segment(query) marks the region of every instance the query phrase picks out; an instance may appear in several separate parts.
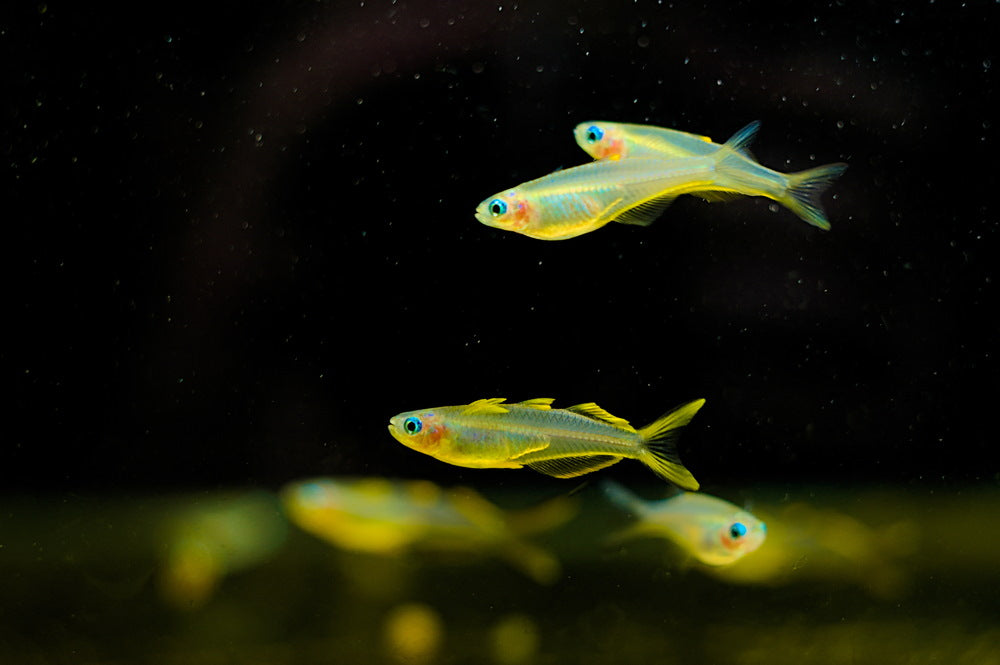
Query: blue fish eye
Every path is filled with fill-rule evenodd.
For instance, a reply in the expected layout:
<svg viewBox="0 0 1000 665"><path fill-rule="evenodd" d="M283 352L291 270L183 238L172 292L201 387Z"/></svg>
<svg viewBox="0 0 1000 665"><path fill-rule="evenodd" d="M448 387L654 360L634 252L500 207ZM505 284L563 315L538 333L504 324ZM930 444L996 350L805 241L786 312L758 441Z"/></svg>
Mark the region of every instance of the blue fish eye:
<svg viewBox="0 0 1000 665"><path fill-rule="evenodd" d="M499 199L495 199L490 202L488 207L490 214L495 217L501 216L507 212L507 204L503 201Z"/></svg>
<svg viewBox="0 0 1000 665"><path fill-rule="evenodd" d="M746 535L747 531L746 527L743 523L737 522L730 525L730 537L734 539L740 538Z"/></svg>
<svg viewBox="0 0 1000 665"><path fill-rule="evenodd" d="M604 135L604 131L599 127L595 125L589 127L586 131L586 138L587 142L591 143L595 143L601 140Z"/></svg>
<svg viewBox="0 0 1000 665"><path fill-rule="evenodd" d="M422 427L422 424L419 418L415 417L407 417L403 423L403 429L407 434L414 435L421 431Z"/></svg>

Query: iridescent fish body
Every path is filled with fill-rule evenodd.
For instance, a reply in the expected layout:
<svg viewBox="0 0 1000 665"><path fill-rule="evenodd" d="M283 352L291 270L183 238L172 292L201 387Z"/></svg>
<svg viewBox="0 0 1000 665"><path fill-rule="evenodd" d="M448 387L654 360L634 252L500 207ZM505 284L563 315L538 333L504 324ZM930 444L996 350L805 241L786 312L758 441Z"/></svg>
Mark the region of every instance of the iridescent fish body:
<svg viewBox="0 0 1000 665"><path fill-rule="evenodd" d="M730 164L726 178L718 180L715 185L693 193L709 200L719 200L735 195L763 196L779 202L808 223L827 231L831 227L820 202L820 197L830 184L846 170L848 164L834 163L795 173L784 173L762 166L747 151L741 151ZM597 160L648 159L652 158L675 159L698 157L710 157L724 147L708 137L656 126L598 121L580 123L573 132L579 146Z"/></svg>
<svg viewBox="0 0 1000 665"><path fill-rule="evenodd" d="M477 400L469 405L442 407L402 413L390 419L389 432L403 445L453 465L472 468L529 468L554 477L567 478L581 475L607 467L625 458L638 460L662 477L685 489L696 490L699 484L677 456L675 441L678 431L687 424L704 403L703 399L696 400L671 411L647 426L637 430L625 420L614 416L595 404L587 403L561 409L551 409L552 399L545 398L507 404L503 398Z"/></svg>
<svg viewBox="0 0 1000 665"><path fill-rule="evenodd" d="M605 493L613 502L639 518L639 523L627 531L627 535L646 535L667 537L699 561L709 566L721 566L731 564L760 547L766 537L766 525L750 513L727 501L707 494L683 492L661 501L645 501L617 483L605 480L602 484Z"/></svg>
<svg viewBox="0 0 1000 665"><path fill-rule="evenodd" d="M595 230L612 221L629 224L646 225L652 223L677 196L690 192L729 188L730 173L740 177L746 159L740 152L752 139L758 125L753 122L735 135L725 144L703 156L689 156L679 159L663 159L662 155L618 161L603 160L559 171L512 188L488 198L477 207L475 215L482 224L545 240L559 240L575 237Z"/></svg>

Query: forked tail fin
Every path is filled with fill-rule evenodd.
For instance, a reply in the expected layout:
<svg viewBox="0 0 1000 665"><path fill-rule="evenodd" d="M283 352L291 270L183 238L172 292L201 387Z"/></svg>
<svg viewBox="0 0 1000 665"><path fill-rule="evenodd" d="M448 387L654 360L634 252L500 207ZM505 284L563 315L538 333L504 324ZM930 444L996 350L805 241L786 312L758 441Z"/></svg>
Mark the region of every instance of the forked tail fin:
<svg viewBox="0 0 1000 665"><path fill-rule="evenodd" d="M847 168L847 163L835 163L788 175L788 187L785 198L780 202L809 224L824 230L830 230L830 224L821 205L820 197L823 193Z"/></svg>
<svg viewBox="0 0 1000 665"><path fill-rule="evenodd" d="M697 412L705 404L705 399L698 399L674 409L639 431L644 443L644 448L639 459L658 475L684 489L693 491L699 489L699 483L679 459L676 448L676 440L680 429L687 425Z"/></svg>

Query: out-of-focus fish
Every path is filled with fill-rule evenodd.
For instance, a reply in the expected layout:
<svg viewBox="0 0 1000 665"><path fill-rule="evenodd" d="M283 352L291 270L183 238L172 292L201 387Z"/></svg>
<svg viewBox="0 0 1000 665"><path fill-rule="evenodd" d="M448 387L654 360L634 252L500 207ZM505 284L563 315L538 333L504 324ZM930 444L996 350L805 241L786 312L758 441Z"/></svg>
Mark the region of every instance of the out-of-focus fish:
<svg viewBox="0 0 1000 665"><path fill-rule="evenodd" d="M520 536L528 530L518 530L520 515L507 516L496 506L468 488L444 489L428 481L394 481L378 478L343 479L320 478L290 484L282 490L282 499L289 518L301 528L345 550L391 555L401 553L411 548L453 552L499 554L540 583L553 583L559 571L559 564L551 555L523 541ZM536 507L527 522L536 527L551 528L567 520L575 514L576 501L561 498Z"/></svg>
<svg viewBox="0 0 1000 665"><path fill-rule="evenodd" d="M729 163L726 178L703 190L690 192L709 200L720 200L732 195L764 196L782 204L808 223L828 231L830 225L821 206L820 197L830 184L846 170L848 164L840 163L829 164L800 172L787 174L762 166L746 152L738 152ZM697 157L710 157L723 147L707 137L655 126L597 121L580 123L574 130L576 141L587 153L598 160L647 159L651 158L674 159Z"/></svg>
<svg viewBox="0 0 1000 665"><path fill-rule="evenodd" d="M164 525L165 560L159 574L160 591L165 601L179 609L195 609L208 601L225 575L259 565L275 554L284 542L289 528L274 493L252 492L236 496L199 499L190 506L171 515Z"/></svg>
<svg viewBox="0 0 1000 665"><path fill-rule="evenodd" d="M640 522L622 535L649 535L669 538L702 563L711 566L722 566L731 564L760 547L766 536L766 525L748 512L726 501L707 494L684 492L660 501L645 501L619 484L608 480L602 482L604 493L616 504L637 516Z"/></svg>
<svg viewBox="0 0 1000 665"><path fill-rule="evenodd" d="M713 575L730 583L761 584L776 586L807 581L826 580L839 584L854 583L875 597L894 599L905 593L910 585L909 573L912 569L912 561L900 561L918 551L923 529L916 521L908 519L871 526L857 518L839 511L803 502L781 503L769 509L768 523L774 528L767 547L741 565L728 569L711 571ZM870 502L853 498L851 504L863 505Z"/></svg>
<svg viewBox="0 0 1000 665"><path fill-rule="evenodd" d="M525 183L486 199L477 208L475 215L482 224L545 240L561 240L581 235L597 229L612 221L629 224L646 225L652 223L677 196L694 191L731 188L729 177L744 177L746 157L740 152L752 139L759 124L753 123L738 132L717 150L702 156L688 156L682 159L638 158L619 162L603 160L559 171Z"/></svg>
<svg viewBox="0 0 1000 665"><path fill-rule="evenodd" d="M453 465L472 468L520 468L525 466L554 477L571 478L607 467L625 458L636 459L664 478L685 489L696 490L699 484L677 456L675 440L678 430L687 424L704 403L703 398L680 406L639 430L593 403L580 404L564 409L551 409L552 398L541 398L508 405L502 397L477 400L469 405L442 407L402 413L390 419L389 432L403 445Z"/></svg>

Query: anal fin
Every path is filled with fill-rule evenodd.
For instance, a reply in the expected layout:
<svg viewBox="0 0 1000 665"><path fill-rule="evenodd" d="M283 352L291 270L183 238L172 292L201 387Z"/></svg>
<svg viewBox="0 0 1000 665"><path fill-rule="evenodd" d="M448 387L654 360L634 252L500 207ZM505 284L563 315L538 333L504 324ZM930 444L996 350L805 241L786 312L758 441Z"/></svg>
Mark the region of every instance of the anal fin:
<svg viewBox="0 0 1000 665"><path fill-rule="evenodd" d="M672 204L677 195L674 193L645 201L623 212L610 220L618 223L647 226L661 216L665 209Z"/></svg>
<svg viewBox="0 0 1000 665"><path fill-rule="evenodd" d="M538 472L557 478L570 478L579 476L605 468L619 462L623 457L609 455L582 455L584 456L556 458L525 463L526 466Z"/></svg>

